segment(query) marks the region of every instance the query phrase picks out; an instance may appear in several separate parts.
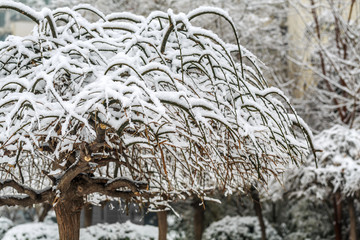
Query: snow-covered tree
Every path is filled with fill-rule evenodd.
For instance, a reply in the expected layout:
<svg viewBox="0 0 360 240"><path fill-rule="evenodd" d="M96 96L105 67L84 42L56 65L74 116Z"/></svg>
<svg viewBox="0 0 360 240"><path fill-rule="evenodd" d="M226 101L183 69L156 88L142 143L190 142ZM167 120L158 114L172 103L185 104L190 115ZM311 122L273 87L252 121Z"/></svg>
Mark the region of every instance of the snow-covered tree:
<svg viewBox="0 0 360 240"><path fill-rule="evenodd" d="M331 127L335 124L339 124L351 126L359 122L359 104L358 106L360 87L360 59L359 55L360 47L358 39L360 34L359 21L359 2L354 0L342 1L338 0L324 1L316 1L310 0L306 1L292 0L291 5L299 15L298 19L302 20L305 26L301 41L304 43L298 46L303 47L302 51L310 57L304 58L303 54L292 57L296 64L300 65L302 69L307 68L312 72L311 79L306 83L299 83L305 92L305 98L301 101L309 103L306 109L311 126L318 130L322 130Z"/></svg>
<svg viewBox="0 0 360 240"><path fill-rule="evenodd" d="M309 120L311 127L322 132L318 135L316 144L324 148L321 157L322 161L318 170L309 171L308 165L295 175L301 179L290 177L294 181L293 190L299 188L315 191L319 195L332 193L331 197L327 195L329 199L334 199L334 211L336 239L341 239L341 217L342 201L347 202L350 209L354 209L352 195L355 190L350 190L346 178L357 174L356 167L357 157L352 153L358 149L353 145L351 151L347 146L345 151L344 146L339 139L350 142L357 138L358 130L350 130L357 127L359 121L359 113L360 71L359 44L357 40L360 35L359 20L359 1L352 0L346 1L333 0L329 1L319 1L309 0L305 1L291 0L290 4L299 17L298 19L303 21L304 27L302 34L302 42L299 46L305 47L304 54L295 54L292 60L302 68L310 70L311 74L306 82L300 82L299 86L306 91L302 100L305 117ZM303 174L314 174L314 172L323 174L321 176L315 173L313 181L304 181ZM338 158L328 157L329 149L339 152ZM352 238L356 240L356 231L353 227L351 233ZM352 166L344 170L344 166L351 162ZM316 183L321 179L327 183L320 184Z"/></svg>
<svg viewBox="0 0 360 240"><path fill-rule="evenodd" d="M108 199L123 199L127 201L147 202L153 208L166 206L171 199L195 195L204 199L208 191L218 188L227 193L240 190L255 181L265 183L270 176L282 173L284 165L291 161L301 161L308 153L312 143L307 125L297 115L281 91L273 87L269 87L257 65L257 58L239 44L226 43L211 31L193 26L191 21L202 15L214 14L223 17L233 30L234 38L238 39L233 22L226 12L216 8L200 8L187 13L153 12L146 18L125 12L106 15L89 5L81 5L74 8L44 9L38 12L21 4L10 1L2 1L0 8L10 8L26 15L38 24L31 35L26 37L9 36L5 41L0 43L0 116L0 173L0 205L19 205L26 206L46 202L52 204L56 213L61 239L78 239L80 210L86 202L96 203ZM79 9L95 13L100 19L95 22L89 22L78 13Z"/></svg>
<svg viewBox="0 0 360 240"><path fill-rule="evenodd" d="M360 186L360 178L359 174L360 168L360 133L358 129L352 129L340 125L336 125L331 128L324 130L314 137L314 141L322 151L318 153L318 160L317 165L311 156L300 169L295 169L287 172L287 179L293 179L288 181L287 188L291 190L291 195L297 198L304 197L313 201L322 201L334 198L334 206L340 205L335 201L342 201L341 198L346 198L349 206L349 211L351 230L350 235L352 239L356 239L356 217L354 205L354 197L359 194ZM340 231L341 226L335 226L335 231ZM335 224L339 224L341 217L334 221ZM341 212L335 214L335 218L341 216ZM341 211L341 208L335 207L334 211ZM342 234L339 232L334 232L338 235Z"/></svg>

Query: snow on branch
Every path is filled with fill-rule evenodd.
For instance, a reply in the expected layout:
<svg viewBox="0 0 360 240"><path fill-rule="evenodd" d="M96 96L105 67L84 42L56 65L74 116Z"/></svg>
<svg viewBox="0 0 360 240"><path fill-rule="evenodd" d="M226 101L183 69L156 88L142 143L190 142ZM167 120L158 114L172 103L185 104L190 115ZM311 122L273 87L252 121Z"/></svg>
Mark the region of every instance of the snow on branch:
<svg viewBox="0 0 360 240"><path fill-rule="evenodd" d="M187 15L161 12L154 12L146 18L127 13L116 13L106 16L92 7L81 5L73 9L63 8L52 11L48 10L36 14L39 24L30 36L22 37L9 36L4 42L0 42L0 131L1 178L15 179L20 173L30 187L38 189L51 185L58 202L68 191L80 197L97 192L112 197L167 196L166 200L186 194L205 196L207 191L219 188L228 193L240 190L246 185L254 181L266 182L269 176L281 173L285 164L291 161L300 162L311 150L311 136L306 125L296 113L282 92L275 88L269 88L256 63L256 57L239 45L228 44L211 31L191 25L190 20L199 15L211 13L222 16L230 23L229 27L233 29L234 25L229 16L219 9L209 8L197 9ZM89 22L76 11L81 9L92 11L101 18L95 22ZM43 26L50 21L54 24L51 30ZM243 64L241 55L248 59L250 66ZM238 51L240 59L233 57L232 51Z"/></svg>
<svg viewBox="0 0 360 240"><path fill-rule="evenodd" d="M325 199L335 192L339 192L344 196L351 196L359 191L360 181L359 175L360 167L360 163L359 159L360 153L360 135L358 129L352 129L346 126L334 125L334 126L321 132L314 137L314 142L319 150L318 154L318 166L315 166L314 158L311 156L305 161L304 166L300 169L294 169L286 174L287 183L286 186L292 196L300 197L305 196L311 199Z"/></svg>

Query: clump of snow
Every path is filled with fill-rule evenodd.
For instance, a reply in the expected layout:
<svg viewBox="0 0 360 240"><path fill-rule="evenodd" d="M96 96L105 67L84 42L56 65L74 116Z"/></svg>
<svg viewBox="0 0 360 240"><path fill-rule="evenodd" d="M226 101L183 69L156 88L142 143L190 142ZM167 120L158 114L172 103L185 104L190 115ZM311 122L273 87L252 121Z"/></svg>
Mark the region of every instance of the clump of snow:
<svg viewBox="0 0 360 240"><path fill-rule="evenodd" d="M13 223L10 219L2 217L0 217L0 239L2 239L2 238L7 231L12 227L13 227L14 224Z"/></svg>
<svg viewBox="0 0 360 240"><path fill-rule="evenodd" d="M261 240L261 230L258 219L257 217L249 216L244 217L238 216L233 217L228 216L218 221L211 224L205 231L203 235L203 240L214 240L212 239L221 240L229 240L227 239L236 240ZM265 220L267 240L280 240L281 238L277 233L275 229Z"/></svg>

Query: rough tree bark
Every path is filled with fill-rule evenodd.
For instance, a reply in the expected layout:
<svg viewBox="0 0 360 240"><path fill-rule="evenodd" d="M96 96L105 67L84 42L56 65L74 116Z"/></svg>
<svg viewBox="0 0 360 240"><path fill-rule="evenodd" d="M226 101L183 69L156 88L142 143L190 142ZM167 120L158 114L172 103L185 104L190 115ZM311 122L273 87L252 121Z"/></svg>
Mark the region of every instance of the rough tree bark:
<svg viewBox="0 0 360 240"><path fill-rule="evenodd" d="M167 238L167 230L168 226L167 221L167 212L165 211L159 211L158 213L157 211L158 223L158 227L159 231L158 238L160 240L166 240Z"/></svg>
<svg viewBox="0 0 360 240"><path fill-rule="evenodd" d="M199 205L202 203L199 199L195 199L192 205L194 209L194 234L195 240L201 240L204 229L204 221L205 217L204 213L205 213L204 209L204 205Z"/></svg>
<svg viewBox="0 0 360 240"><path fill-rule="evenodd" d="M84 204L82 198L77 197L73 197L71 193L65 193L69 196L61 201L56 202L54 208L56 215L58 225L60 240L79 240L80 234L80 216L81 210Z"/></svg>
<svg viewBox="0 0 360 240"><path fill-rule="evenodd" d="M253 202L254 209L258 218L261 229L262 240L266 240L266 228L263 217L261 205L260 200L259 193L256 188L252 185L250 189L251 195Z"/></svg>
<svg viewBox="0 0 360 240"><path fill-rule="evenodd" d="M354 203L354 198L352 197L348 197L347 200L349 213L350 223L350 234L349 239L352 240L357 240L357 236L356 221L356 215Z"/></svg>

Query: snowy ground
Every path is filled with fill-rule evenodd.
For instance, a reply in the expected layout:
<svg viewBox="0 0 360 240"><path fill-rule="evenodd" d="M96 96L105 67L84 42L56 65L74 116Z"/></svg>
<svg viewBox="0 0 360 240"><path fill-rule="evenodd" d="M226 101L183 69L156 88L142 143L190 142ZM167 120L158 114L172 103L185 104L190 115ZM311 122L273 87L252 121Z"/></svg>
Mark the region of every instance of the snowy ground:
<svg viewBox="0 0 360 240"><path fill-rule="evenodd" d="M80 240L155 240L158 236L158 229L156 226L144 225L136 225L129 221L124 223L106 224L100 224L81 229L80 234ZM205 231L203 237L204 240L211 240L215 239L220 240L261 240L261 232L257 217L239 217L241 216L231 217L227 216L219 221L212 223ZM59 240L57 224L49 221L41 223L30 223L22 224L12 227L13 225L11 221L4 218L0 218L0 231L6 232L2 239L3 240ZM272 227L266 222L267 228L267 235L269 240L280 240L282 239ZM184 233L179 233L175 231L170 231L168 234L168 240L178 240L187 239ZM171 218L169 218L169 223L171 223Z"/></svg>

